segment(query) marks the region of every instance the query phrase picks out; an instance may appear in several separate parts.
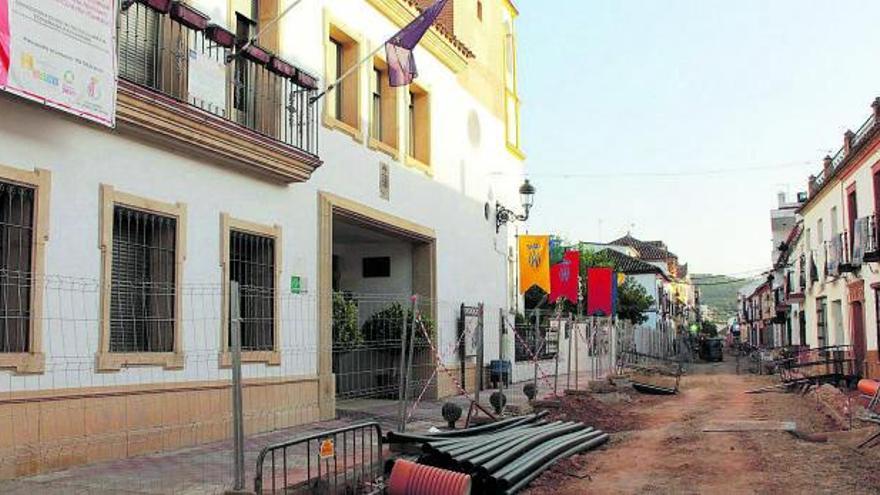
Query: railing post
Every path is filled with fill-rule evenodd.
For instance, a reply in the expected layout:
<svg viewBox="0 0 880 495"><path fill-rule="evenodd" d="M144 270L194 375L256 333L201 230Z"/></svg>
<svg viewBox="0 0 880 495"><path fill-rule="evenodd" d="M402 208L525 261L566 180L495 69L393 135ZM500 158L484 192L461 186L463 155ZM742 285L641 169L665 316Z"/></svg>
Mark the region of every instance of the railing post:
<svg viewBox="0 0 880 495"><path fill-rule="evenodd" d="M238 281L230 281L230 309L232 368L233 439L234 445L233 457L234 465L234 483L233 492L244 492L244 454L243 450L244 442L242 393L241 360L241 337L240 300L240 287Z"/></svg>
<svg viewBox="0 0 880 495"><path fill-rule="evenodd" d="M402 327L401 336L400 364L399 369L399 389L398 393L399 407L399 423L398 428L401 432L405 431L405 400L406 374L407 332L407 318L404 310L404 319Z"/></svg>

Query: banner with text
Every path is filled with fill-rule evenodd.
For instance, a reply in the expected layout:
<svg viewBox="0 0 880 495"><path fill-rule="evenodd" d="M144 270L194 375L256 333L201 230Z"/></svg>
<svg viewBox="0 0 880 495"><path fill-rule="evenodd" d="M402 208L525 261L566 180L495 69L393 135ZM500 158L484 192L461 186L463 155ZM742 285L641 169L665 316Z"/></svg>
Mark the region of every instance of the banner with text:
<svg viewBox="0 0 880 495"><path fill-rule="evenodd" d="M0 90L16 94L111 127L115 124L116 83L116 45L115 38L116 0L0 0Z"/></svg>

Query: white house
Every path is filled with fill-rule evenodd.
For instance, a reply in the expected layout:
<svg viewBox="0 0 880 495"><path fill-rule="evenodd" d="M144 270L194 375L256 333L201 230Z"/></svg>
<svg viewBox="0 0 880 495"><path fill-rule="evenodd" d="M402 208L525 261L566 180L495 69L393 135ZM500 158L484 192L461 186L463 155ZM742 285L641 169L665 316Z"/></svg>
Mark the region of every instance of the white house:
<svg viewBox="0 0 880 495"><path fill-rule="evenodd" d="M516 8L509 0L453 1L415 51L419 74L413 86L390 88L382 49L327 95L313 103L319 92L389 38L427 3L404 0L305 0L275 24L271 23L292 1L191 0L162 13L145 1L125 2L118 19L118 96L115 128L104 127L12 95L0 94L0 291L3 299L0 349L0 477L11 477L81 463L195 445L229 436L229 314L236 305L241 311L247 432L266 431L335 415L336 398L393 395L395 331L371 322L396 320L398 342L403 319L386 312L394 302L407 308L412 294L432 326L430 340L445 365L458 370L458 318L461 305L484 304L484 360L513 353L513 343L500 343L500 316L511 307L515 261L509 224L496 229L496 204L519 211L524 161L519 139L519 101L516 82ZM416 361L415 381L424 383L435 365L427 345ZM454 375L438 371L432 395L456 393ZM370 342L372 365L354 359L348 344ZM227 63L227 56L258 32L258 42ZM467 358L467 383L472 386L476 361ZM341 300L357 313L351 325Z"/></svg>

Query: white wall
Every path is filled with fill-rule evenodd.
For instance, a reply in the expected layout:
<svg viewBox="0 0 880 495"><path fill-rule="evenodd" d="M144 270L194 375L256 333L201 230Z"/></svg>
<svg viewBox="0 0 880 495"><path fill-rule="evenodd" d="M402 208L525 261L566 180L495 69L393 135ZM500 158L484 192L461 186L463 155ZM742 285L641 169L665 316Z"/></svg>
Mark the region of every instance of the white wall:
<svg viewBox="0 0 880 495"><path fill-rule="evenodd" d="M437 238L437 287L441 349L455 343L455 320L459 303L486 303L486 314L497 315L499 308L507 308L507 249L513 233L505 227L496 235L493 217L484 218L484 203L498 200L515 207L523 165L505 149L504 124L459 85L455 76L426 50L416 49L420 76L418 82L431 92L433 177L399 163L340 132L320 128L320 155L325 162L309 182L287 186L266 182L194 156L122 132L104 129L7 95L0 95L0 164L26 169L45 168L53 172L46 273L95 282L99 280L100 254L98 247L98 192L100 183L112 184L117 190L163 201L187 203L187 257L183 270L183 284L219 285L219 212L245 220L283 227L282 289L291 275L305 276L309 294L289 300L281 312L297 324L281 330L281 347L294 351L284 355L282 366L245 365L245 377L316 373L317 353L315 287L317 276L317 193L325 190L433 229ZM82 295L82 304L47 301L47 311L58 311L64 318L47 321L43 330L48 369L42 375L20 376L0 370L0 391L229 378L229 372L218 368L217 352L220 340L218 300L184 300L184 316L194 321L183 329L183 347L188 359L183 370L168 371L153 367L124 369L113 373L95 373L93 360L98 347L97 294ZM322 2L304 2L284 19L282 55L323 77L323 6L362 32L373 47L397 28L362 0L337 0ZM382 162L391 164L391 200L379 197L379 167ZM497 355L497 325L487 328L486 360ZM467 138L467 121L472 114L479 120L481 140L475 144ZM444 355L445 362L455 361L455 354ZM512 343L506 356L514 355Z"/></svg>
<svg viewBox="0 0 880 495"><path fill-rule="evenodd" d="M401 295L406 296L412 295L412 246L409 242L401 241L383 243L334 243L333 250L334 256L338 256L341 267L340 290L361 294ZM377 277L363 278L362 273L362 259L369 257L386 257L390 257L390 277Z"/></svg>

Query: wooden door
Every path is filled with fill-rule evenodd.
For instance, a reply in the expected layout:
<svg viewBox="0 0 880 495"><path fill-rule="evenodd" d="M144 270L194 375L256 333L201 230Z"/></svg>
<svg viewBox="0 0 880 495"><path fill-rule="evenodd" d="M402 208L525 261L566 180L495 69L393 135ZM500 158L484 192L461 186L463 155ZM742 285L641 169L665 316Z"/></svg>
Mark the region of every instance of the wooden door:
<svg viewBox="0 0 880 495"><path fill-rule="evenodd" d="M867 351L866 344L863 303L860 301L855 301L851 303L851 324L853 351L853 355L857 374L861 376L863 373L862 367L865 360Z"/></svg>

